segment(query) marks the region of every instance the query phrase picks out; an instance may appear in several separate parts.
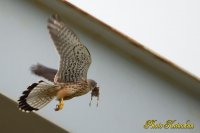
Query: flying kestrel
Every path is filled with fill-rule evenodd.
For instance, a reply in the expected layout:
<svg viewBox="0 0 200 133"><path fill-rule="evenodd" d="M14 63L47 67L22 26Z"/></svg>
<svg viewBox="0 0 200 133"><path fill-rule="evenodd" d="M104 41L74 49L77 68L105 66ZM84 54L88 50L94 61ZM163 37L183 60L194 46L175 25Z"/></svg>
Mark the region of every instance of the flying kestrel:
<svg viewBox="0 0 200 133"><path fill-rule="evenodd" d="M91 100L93 96L99 97L99 87L97 87L97 83L93 80L87 78L87 72L89 67L91 63L91 56L87 48L82 44L78 38L64 23L59 17L58 15L52 15L48 21L48 26L49 32L53 40L55 46L60 56L60 63L59 70L52 69L39 64L32 67L32 72L39 76L41 76L47 79L53 83L48 83L41 80L37 83L34 83L25 90L22 96L18 99L19 103L18 105L20 110L27 112L36 111L42 108L46 105L56 97L59 102L56 106L55 111L58 111L62 109L64 105L64 100L68 100L73 98L79 96L83 95L91 91Z"/></svg>

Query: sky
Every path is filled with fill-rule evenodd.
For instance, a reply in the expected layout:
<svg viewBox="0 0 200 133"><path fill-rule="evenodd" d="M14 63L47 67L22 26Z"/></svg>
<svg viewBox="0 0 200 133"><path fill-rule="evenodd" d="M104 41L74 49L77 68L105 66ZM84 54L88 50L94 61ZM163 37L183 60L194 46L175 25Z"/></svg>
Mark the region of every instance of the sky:
<svg viewBox="0 0 200 133"><path fill-rule="evenodd" d="M199 78L200 76L200 64L199 60L200 54L200 36L200 1L196 0L131 0L126 0L120 1L112 0L106 1L108 0L68 0L68 1L111 26L139 42L146 47L152 51L165 58L171 61L177 65L191 74Z"/></svg>

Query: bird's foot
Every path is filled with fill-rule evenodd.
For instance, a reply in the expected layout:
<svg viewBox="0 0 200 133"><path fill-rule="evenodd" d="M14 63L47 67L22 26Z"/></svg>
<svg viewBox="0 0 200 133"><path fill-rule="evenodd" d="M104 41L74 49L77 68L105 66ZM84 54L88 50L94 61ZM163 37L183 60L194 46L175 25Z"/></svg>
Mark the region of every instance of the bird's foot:
<svg viewBox="0 0 200 133"><path fill-rule="evenodd" d="M89 105L90 107L91 105L92 99L94 96L97 97L97 102L96 106L98 107L99 97L99 87L95 87L92 91L91 95L91 99Z"/></svg>
<svg viewBox="0 0 200 133"><path fill-rule="evenodd" d="M59 104L56 105L55 111L59 111L59 110L63 109L64 105L64 101L62 97L59 101Z"/></svg>

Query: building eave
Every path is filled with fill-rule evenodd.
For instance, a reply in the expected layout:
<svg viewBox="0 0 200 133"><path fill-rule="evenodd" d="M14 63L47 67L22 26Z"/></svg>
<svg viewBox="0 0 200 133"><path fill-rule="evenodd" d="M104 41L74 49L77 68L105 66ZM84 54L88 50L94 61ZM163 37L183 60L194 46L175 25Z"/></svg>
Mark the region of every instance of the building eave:
<svg viewBox="0 0 200 133"><path fill-rule="evenodd" d="M192 91L198 92L200 95L200 79L194 75L190 73L174 63L154 52L132 38L126 35L109 25L100 20L67 1L62 0L52 1L50 2L46 0L42 0L44 1L38 1L38 4L44 8L49 8L47 9L51 12L55 12L59 13L63 17L69 18L65 20L69 20L84 29L94 37L98 38L101 37L101 39L105 40L110 43L110 47L114 49L116 49L120 52L125 54L132 58L134 60L138 60L145 65L146 65L169 78L177 83L181 84Z"/></svg>

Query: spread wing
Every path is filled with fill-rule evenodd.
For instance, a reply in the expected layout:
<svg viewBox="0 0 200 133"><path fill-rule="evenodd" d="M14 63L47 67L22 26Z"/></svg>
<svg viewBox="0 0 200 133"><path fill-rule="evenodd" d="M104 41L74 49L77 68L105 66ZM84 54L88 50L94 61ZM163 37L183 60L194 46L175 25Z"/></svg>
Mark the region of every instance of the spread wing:
<svg viewBox="0 0 200 133"><path fill-rule="evenodd" d="M57 70L52 68L47 67L41 64L35 64L37 65L33 65L31 68L31 72L36 75L39 76L43 77L52 82L54 81L54 78L57 72Z"/></svg>
<svg viewBox="0 0 200 133"><path fill-rule="evenodd" d="M48 25L49 32L53 40L57 50L60 56L60 64L59 69L55 77L56 81L62 83L70 82L74 82L87 79L87 72L89 67L91 63L91 57L89 52L87 48L82 44L78 38L64 23L59 17L58 15L53 15L49 18Z"/></svg>

